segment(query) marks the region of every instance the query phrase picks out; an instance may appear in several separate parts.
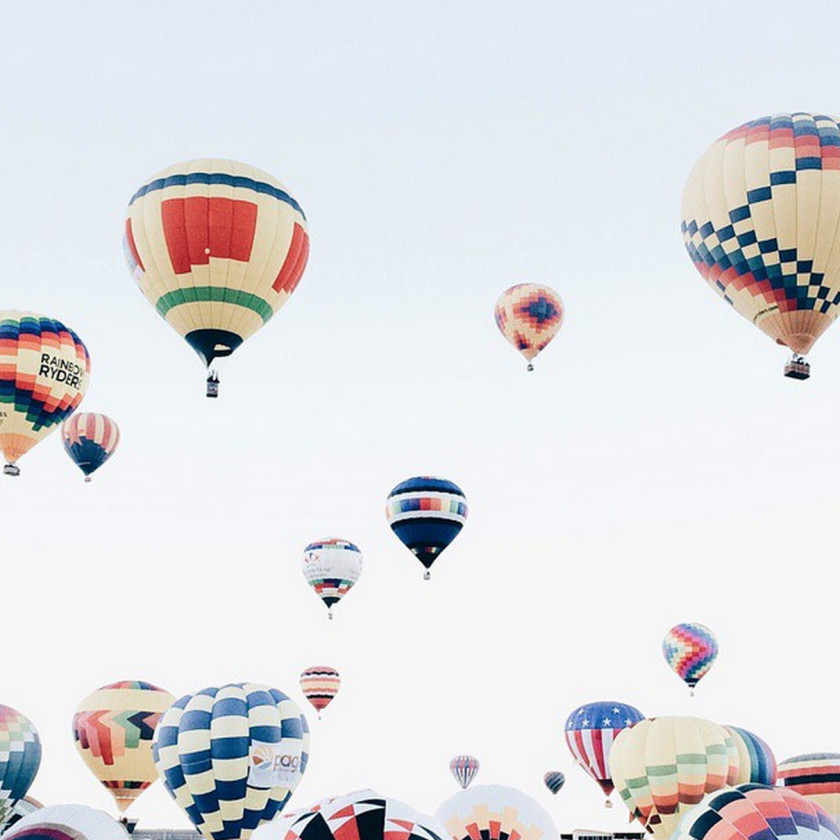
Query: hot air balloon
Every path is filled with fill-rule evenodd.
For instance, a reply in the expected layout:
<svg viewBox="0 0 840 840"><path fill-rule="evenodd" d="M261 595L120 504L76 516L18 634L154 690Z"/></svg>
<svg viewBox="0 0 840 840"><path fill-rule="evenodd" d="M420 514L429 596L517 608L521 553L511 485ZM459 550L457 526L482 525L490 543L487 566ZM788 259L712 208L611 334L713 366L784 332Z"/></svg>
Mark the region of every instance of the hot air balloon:
<svg viewBox="0 0 840 840"><path fill-rule="evenodd" d="M0 830L11 817L15 804L24 798L40 766L41 754L41 745L37 731L31 721L10 706L0 705Z"/></svg>
<svg viewBox="0 0 840 840"><path fill-rule="evenodd" d="M218 378L212 368L215 359L229 356L284 305L299 283L307 262L309 247L306 218L299 204L284 186L267 173L243 163L216 159L201 159L175 164L149 179L130 199L125 227L124 248L130 269L145 297L194 350L209 370L207 397L218 395Z"/></svg>
<svg viewBox="0 0 840 840"><path fill-rule="evenodd" d="M282 811L305 770L308 759L309 730L305 718L296 704L279 690L252 683L242 683L209 688L180 698L163 715L156 729L153 744L154 759L160 776L172 796L207 840L248 840L253 830Z"/></svg>
<svg viewBox="0 0 840 840"><path fill-rule="evenodd" d="M405 803L384 796L372 790L362 790L349 794L320 801L301 811L279 817L261 828L254 835L254 840L351 840L449 840L444 829L433 819L419 813Z"/></svg>
<svg viewBox="0 0 840 840"><path fill-rule="evenodd" d="M341 684L339 672L334 668L327 666L312 666L304 670L300 676L300 686L303 694L318 713L319 720L321 711L327 707L337 694Z"/></svg>
<svg viewBox="0 0 840 840"><path fill-rule="evenodd" d="M732 130L716 141L694 166L683 193L681 230L690 258L707 283L736 310L779 344L794 351L784 375L798 379L808 379L809 367L803 357L837 316L840 299L840 248L838 244L838 220L840 216L840 126L835 118L800 111L761 117Z"/></svg>
<svg viewBox="0 0 840 840"><path fill-rule="evenodd" d="M727 788L705 796L698 805L687 812L672 836L672 840L776 840L798 838L805 840L839 840L840 828L824 810L789 790L756 784L744 784L734 788Z"/></svg>
<svg viewBox="0 0 840 840"><path fill-rule="evenodd" d="M445 479L432 477L414 477L401 482L389 494L386 506L386 518L392 530L403 543L420 561L426 569L424 579L430 579L430 568L437 558L460 532L466 520L468 512L465 495L457 485Z"/></svg>
<svg viewBox="0 0 840 840"><path fill-rule="evenodd" d="M707 627L698 623L682 623L671 628L666 634L662 643L662 650L665 660L675 673L689 686L690 694L694 696L694 689L699 681L710 669L718 654L718 643L712 631Z"/></svg>
<svg viewBox="0 0 840 840"><path fill-rule="evenodd" d="M534 370L533 360L554 338L562 326L565 312L561 297L549 287L539 284L527 283L512 286L502 293L495 306L495 321L504 338L513 345L528 362L527 371Z"/></svg>
<svg viewBox="0 0 840 840"><path fill-rule="evenodd" d="M544 774L543 780L545 785L550 792L555 795L561 790L565 782L565 775L560 771L549 771Z"/></svg>
<svg viewBox="0 0 840 840"><path fill-rule="evenodd" d="M18 459L59 425L80 403L88 386L90 367L90 359L86 347L75 333L57 320L34 313L0 309L0 445L6 460L4 474L15 476L19 475Z"/></svg>
<svg viewBox="0 0 840 840"><path fill-rule="evenodd" d="M16 840L128 840L129 834L121 824L104 812L82 805L55 805L42 808L21 819L3 835L4 840L12 838Z"/></svg>
<svg viewBox="0 0 840 840"><path fill-rule="evenodd" d="M449 766L452 774L463 790L467 789L477 774L480 768L479 760L475 756L463 754L452 757Z"/></svg>
<svg viewBox="0 0 840 840"><path fill-rule="evenodd" d="M780 762L778 766L778 779L783 786L796 792L825 809L835 820L840 820L840 754L829 752L798 755Z"/></svg>
<svg viewBox="0 0 840 840"><path fill-rule="evenodd" d="M610 751L614 740L621 731L644 719L644 715L636 708L624 703L609 701L600 701L585 704L574 710L567 718L564 730L566 743L575 760L599 785L607 798L605 803L606 807L612 807L609 797L614 788L609 768Z"/></svg>
<svg viewBox="0 0 840 840"><path fill-rule="evenodd" d="M84 474L86 482L91 482L91 474L110 458L119 443L120 433L117 424L104 414L77 412L66 419L62 425L62 432L64 447L67 453Z"/></svg>
<svg viewBox="0 0 840 840"><path fill-rule="evenodd" d="M739 755L739 771L734 784L751 784L776 785L777 769L775 757L766 742L748 730L732 726L725 726L726 731L732 736Z"/></svg>
<svg viewBox="0 0 840 840"><path fill-rule="evenodd" d="M610 769L615 785L632 816L639 820L658 840L668 840L685 812L700 802L704 795L727 785L727 780L737 774L738 751L727 747L728 734L717 724L696 717L659 717L641 721L620 733L613 744L610 756Z"/></svg>
<svg viewBox="0 0 840 840"><path fill-rule="evenodd" d="M557 840L558 834L552 819L546 810L530 796L515 788L498 785L480 785L455 794L440 805L435 814L436 819L445 827L452 840L463 840L516 838L520 840Z"/></svg>
<svg viewBox="0 0 840 840"><path fill-rule="evenodd" d="M329 620L333 618L332 608L352 587L360 577L363 567L363 558L359 549L352 543L344 539L330 538L310 543L304 550L301 566L306 580L327 607Z"/></svg>
<svg viewBox="0 0 840 840"><path fill-rule="evenodd" d="M80 755L93 774L113 796L119 811L124 812L144 790L158 779L152 753L152 741L158 720L175 699L170 693L150 683L139 681L122 681L103 686L82 701L73 717L72 726L75 743Z"/></svg>

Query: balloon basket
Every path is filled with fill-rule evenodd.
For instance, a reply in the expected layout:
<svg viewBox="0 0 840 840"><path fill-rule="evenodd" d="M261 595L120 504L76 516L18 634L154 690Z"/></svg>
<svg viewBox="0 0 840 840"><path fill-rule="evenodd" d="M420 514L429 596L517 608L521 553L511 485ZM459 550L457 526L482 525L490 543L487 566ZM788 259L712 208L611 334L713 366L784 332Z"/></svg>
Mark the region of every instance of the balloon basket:
<svg viewBox="0 0 840 840"><path fill-rule="evenodd" d="M695 691L694 688L690 688L689 692L689 696L692 697L696 696L695 695Z"/></svg>
<svg viewBox="0 0 840 840"><path fill-rule="evenodd" d="M605 802L605 808L610 810L613 806L613 802L609 799L608 798Z"/></svg>
<svg viewBox="0 0 840 840"><path fill-rule="evenodd" d="M431 577L431 576L430 572L428 569L424 572L423 579L429 581Z"/></svg>
<svg viewBox="0 0 840 840"><path fill-rule="evenodd" d="M211 398L217 398L219 391L219 379L217 374L211 372L206 381L206 397Z"/></svg>
<svg viewBox="0 0 840 840"><path fill-rule="evenodd" d="M3 474L11 476L20 476L20 468L14 464L10 464L6 463L3 469Z"/></svg>
<svg viewBox="0 0 840 840"><path fill-rule="evenodd" d="M527 367L527 371L531 372L534 370L534 366L533 363L528 363Z"/></svg>
<svg viewBox="0 0 840 840"><path fill-rule="evenodd" d="M333 614L331 610L329 610L328 613L328 618L331 622L333 619Z"/></svg>
<svg viewBox="0 0 840 840"><path fill-rule="evenodd" d="M807 380L810 376L810 365L802 355L794 354L784 367L784 377L799 380Z"/></svg>
<svg viewBox="0 0 840 840"><path fill-rule="evenodd" d="M85 476L84 478L84 482L86 483L90 483L92 479L91 478L90 476Z"/></svg>

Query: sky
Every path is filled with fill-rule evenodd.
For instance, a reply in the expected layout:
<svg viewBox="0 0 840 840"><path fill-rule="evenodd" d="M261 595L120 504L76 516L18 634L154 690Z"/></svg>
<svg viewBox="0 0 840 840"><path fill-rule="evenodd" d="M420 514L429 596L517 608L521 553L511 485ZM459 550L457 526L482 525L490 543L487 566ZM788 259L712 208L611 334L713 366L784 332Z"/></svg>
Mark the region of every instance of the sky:
<svg viewBox="0 0 840 840"><path fill-rule="evenodd" d="M305 666L329 663L342 673L341 693L313 729L311 763L291 803L295 805L369 786L430 812L457 789L447 769L451 755L470 751L482 761L478 781L519 786L549 808L560 829L626 826L624 809L603 810L600 788L573 764L561 735L567 713L590 699L629 701L647 715L692 714L754 730L783 758L807 751L840 751L836 523L840 497L833 427L840 408L840 329L828 330L811 354L812 378L803 384L781 377L786 354L709 290L685 255L679 228L680 195L691 165L717 136L751 118L788 110L840 113L836 48L840 6L831 2L658 2L220 2L79 3L0 3L0 286L2 307L45 312L77 330L92 354L92 379L81 409L113 416L123 432L119 451L87 486L53 434L22 459L19 479L1 479L6 667L0 671L0 699L33 719L44 741L43 765L30 793L45 803L82 802L114 812L110 799L76 755L69 723L79 701L105 682L143 678L179 695L235 680L273 684L302 702L297 677ZM223 365L220 399L206 400L202 363L143 298L124 263L121 240L125 209L135 189L168 164L196 157L231 157L264 169L285 183L306 210L312 245L307 271L288 305ZM446 476L465 490L469 522L424 583L421 567L385 524L384 499L396 483L417 473ZM500 291L523 280L548 284L562 294L567 322L530 374L492 322ZM303 547L328 535L351 539L365 553L364 573L331 622L299 571ZM716 631L722 653L693 700L660 655L661 636L680 621L701 621ZM188 826L187 820L159 783L131 811L146 826ZM541 785L545 770L562 769L569 780L555 799Z"/></svg>

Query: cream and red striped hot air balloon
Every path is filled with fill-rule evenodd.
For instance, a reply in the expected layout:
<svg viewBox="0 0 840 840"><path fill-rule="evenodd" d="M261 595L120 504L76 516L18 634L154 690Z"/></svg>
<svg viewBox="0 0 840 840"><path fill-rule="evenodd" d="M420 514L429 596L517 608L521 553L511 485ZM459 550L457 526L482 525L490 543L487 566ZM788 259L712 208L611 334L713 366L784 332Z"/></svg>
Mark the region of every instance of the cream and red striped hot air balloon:
<svg viewBox="0 0 840 840"><path fill-rule="evenodd" d="M337 694L341 684L339 672L330 666L313 666L305 669L300 676L300 686L303 694L317 712L320 720L322 711L330 704Z"/></svg>

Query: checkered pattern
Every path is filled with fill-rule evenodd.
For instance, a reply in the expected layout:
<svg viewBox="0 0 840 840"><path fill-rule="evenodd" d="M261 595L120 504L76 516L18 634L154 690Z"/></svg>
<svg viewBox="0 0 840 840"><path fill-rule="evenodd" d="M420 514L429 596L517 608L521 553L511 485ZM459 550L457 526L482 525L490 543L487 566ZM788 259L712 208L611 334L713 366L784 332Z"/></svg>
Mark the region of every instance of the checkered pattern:
<svg viewBox="0 0 840 840"><path fill-rule="evenodd" d="M404 803L381 795L371 790L362 790L347 795L323 800L296 814L283 817L261 828L254 836L254 840L448 840L445 829L430 818L420 814Z"/></svg>
<svg viewBox="0 0 840 840"><path fill-rule="evenodd" d="M798 112L758 118L722 136L702 157L690 175L683 196L681 229L689 256L709 285L740 313L780 343L787 344L794 352L804 354L837 316L840 299L840 247L836 247L840 198L840 127L834 117Z"/></svg>
<svg viewBox="0 0 840 840"><path fill-rule="evenodd" d="M427 569L461 531L469 512L464 493L457 485L448 480L434 477L414 477L401 482L390 492L386 504L386 518L393 531Z"/></svg>
<svg viewBox="0 0 840 840"><path fill-rule="evenodd" d="M305 548L301 563L302 572L307 581L329 610L336 603L346 594L358 580L363 570L363 557L358 547L346 540L333 538L313 542Z"/></svg>
<svg viewBox="0 0 840 840"><path fill-rule="evenodd" d="M701 801L705 793L723 788L737 771L738 753L726 744L732 740L722 727L709 721L692 717L661 717L643 720L619 734L613 745L610 757L611 774L621 798L633 817L637 819L659 840L668 840L686 811Z"/></svg>
<svg viewBox="0 0 840 840"><path fill-rule="evenodd" d="M798 837L809 840L839 840L840 828L823 809L791 791L758 784L744 784L737 787L709 794L694 808L687 813L672 836L672 840L778 840Z"/></svg>
<svg viewBox="0 0 840 840"><path fill-rule="evenodd" d="M162 714L175 699L168 691L142 681L123 681L102 687L83 700L74 715L72 725L75 743L81 757L93 774L112 794L120 811L125 811L143 791L158 778L152 754L152 741L157 724Z"/></svg>
<svg viewBox="0 0 840 840"><path fill-rule="evenodd" d="M739 756L739 768L734 784L744 784L749 783L771 785L775 785L777 778L777 768L775 756L765 741L750 731L732 726L726 726L725 728L732 737Z"/></svg>
<svg viewBox="0 0 840 840"><path fill-rule="evenodd" d="M718 643L712 631L707 627L699 623L682 623L671 628L666 634L662 643L662 650L665 660L675 673L692 689L709 670L713 664L718 654Z"/></svg>
<svg viewBox="0 0 840 840"><path fill-rule="evenodd" d="M168 790L206 840L248 840L253 830L279 813L290 798L295 787L256 788L247 783L252 761L252 742L281 744L283 752L300 759L301 773L305 770L308 759L309 732L307 723L298 706L279 690L245 682L209 688L178 699L163 716L155 732L153 750L158 772Z"/></svg>
<svg viewBox="0 0 840 840"><path fill-rule="evenodd" d="M457 793L439 806L435 816L446 828L452 840L557 840L557 830L550 815L537 801L517 788L498 785L479 785Z"/></svg>
<svg viewBox="0 0 840 840"><path fill-rule="evenodd" d="M130 202L125 225L124 248L129 267L143 294L172 327L191 344L208 366L214 357L228 355L265 323L287 302L302 276L308 259L309 243L306 219L299 204L284 186L266 172L236 161L200 159L176 164L158 174L136 192Z"/></svg>
<svg viewBox="0 0 840 840"><path fill-rule="evenodd" d="M0 705L0 829L6 823L16 802L25 796L39 768L41 757L41 746L38 734L33 724L25 716L8 706Z"/></svg>
<svg viewBox="0 0 840 840"><path fill-rule="evenodd" d="M60 424L80 403L89 383L90 359L86 347L74 332L56 320L36 313L0 310L0 445L8 463L13 463ZM45 372L42 356L50 357Z"/></svg>
<svg viewBox="0 0 840 840"><path fill-rule="evenodd" d="M474 756L470 755L457 755L451 759L449 766L452 774L463 790L468 788L478 772L480 768L479 760Z"/></svg>
<svg viewBox="0 0 840 840"><path fill-rule="evenodd" d="M497 326L502 334L521 354L529 363L554 338L562 326L565 312L561 298L555 291L546 286L528 283L515 285L503 292L496 304L494 314Z"/></svg>
<svg viewBox="0 0 840 840"><path fill-rule="evenodd" d="M797 756L787 759L778 765L778 777L781 784L823 807L835 820L840 821L840 753L812 753Z"/></svg>
<svg viewBox="0 0 840 840"><path fill-rule="evenodd" d="M119 429L115 421L103 414L76 412L66 419L62 425L62 434L65 451L86 476L90 475L109 459L118 445L120 436Z"/></svg>
<svg viewBox="0 0 840 840"><path fill-rule="evenodd" d="M599 701L582 705L574 710L567 718L564 729L566 743L574 759L599 785L608 798L614 788L609 769L609 755L614 740L622 730L633 725L644 718L643 714L633 706L624 703L608 701Z"/></svg>
<svg viewBox="0 0 840 840"><path fill-rule="evenodd" d="M310 703L319 713L328 706L337 694L341 684L339 672L334 668L327 666L312 666L304 670L300 676L300 685L302 693Z"/></svg>
<svg viewBox="0 0 840 840"><path fill-rule="evenodd" d="M565 775L560 771L549 771L544 774L543 780L546 787L552 794L556 795L562 788L565 782Z"/></svg>

